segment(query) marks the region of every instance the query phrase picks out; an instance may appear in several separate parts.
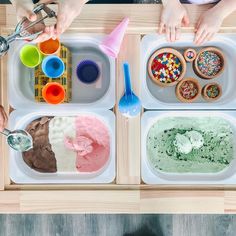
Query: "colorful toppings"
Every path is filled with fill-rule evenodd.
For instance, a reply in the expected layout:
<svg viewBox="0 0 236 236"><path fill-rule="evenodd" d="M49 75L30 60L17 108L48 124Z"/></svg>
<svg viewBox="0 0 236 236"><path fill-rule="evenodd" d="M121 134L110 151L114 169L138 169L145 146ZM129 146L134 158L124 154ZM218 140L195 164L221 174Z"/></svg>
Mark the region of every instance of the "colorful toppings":
<svg viewBox="0 0 236 236"><path fill-rule="evenodd" d="M193 51L188 51L186 54L186 56L190 59L194 58L195 54Z"/></svg>
<svg viewBox="0 0 236 236"><path fill-rule="evenodd" d="M220 91L219 86L215 85L209 85L211 86L207 86L206 93L209 98L215 98L219 96L220 95Z"/></svg>
<svg viewBox="0 0 236 236"><path fill-rule="evenodd" d="M182 72L182 65L179 58L175 55L172 53L160 53L155 57L151 63L151 67L152 73L155 79L162 83L171 83L176 82L179 78Z"/></svg>
<svg viewBox="0 0 236 236"><path fill-rule="evenodd" d="M186 61L190 61L189 62L194 60L196 56L196 51L193 49L187 49L186 51L185 49L184 56Z"/></svg>
<svg viewBox="0 0 236 236"><path fill-rule="evenodd" d="M223 64L222 60L220 56L214 52L210 51L205 51L201 53L200 53L198 58L197 61L197 65L199 70L203 75L208 76L214 76L216 75L221 71Z"/></svg>
<svg viewBox="0 0 236 236"><path fill-rule="evenodd" d="M196 83L190 80L185 80L187 81L183 81L179 87L179 90L180 94L184 99L191 100L193 99L198 95L199 91L198 87Z"/></svg>

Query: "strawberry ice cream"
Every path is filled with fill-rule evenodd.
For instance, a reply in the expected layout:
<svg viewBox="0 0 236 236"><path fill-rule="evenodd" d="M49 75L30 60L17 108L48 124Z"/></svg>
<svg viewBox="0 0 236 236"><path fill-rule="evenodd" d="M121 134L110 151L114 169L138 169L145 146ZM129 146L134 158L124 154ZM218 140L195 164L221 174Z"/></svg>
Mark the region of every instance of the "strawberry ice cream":
<svg viewBox="0 0 236 236"><path fill-rule="evenodd" d="M76 161L76 167L79 172L94 172L100 170L108 162L110 154L110 140L109 131L107 127L99 119L92 116L78 116L75 120L76 134L76 138L66 136L64 140L65 147L76 152L77 156Z"/></svg>

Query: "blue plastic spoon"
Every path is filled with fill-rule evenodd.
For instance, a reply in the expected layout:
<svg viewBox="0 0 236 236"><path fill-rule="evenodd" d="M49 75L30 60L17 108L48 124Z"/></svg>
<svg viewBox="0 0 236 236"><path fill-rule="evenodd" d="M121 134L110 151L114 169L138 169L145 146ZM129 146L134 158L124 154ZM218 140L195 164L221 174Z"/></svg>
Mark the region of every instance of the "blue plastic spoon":
<svg viewBox="0 0 236 236"><path fill-rule="evenodd" d="M120 99L118 108L123 115L127 117L133 117L138 115L141 111L141 103L139 98L134 94L132 90L130 74L129 65L128 63L124 63L123 65L124 75L125 88L125 92L122 98Z"/></svg>

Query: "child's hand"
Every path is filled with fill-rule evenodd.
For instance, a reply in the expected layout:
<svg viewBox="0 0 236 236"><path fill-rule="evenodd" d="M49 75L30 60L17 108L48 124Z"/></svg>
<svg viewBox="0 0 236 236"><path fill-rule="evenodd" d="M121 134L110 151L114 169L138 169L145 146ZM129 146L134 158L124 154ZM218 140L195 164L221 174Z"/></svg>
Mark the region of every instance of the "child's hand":
<svg viewBox="0 0 236 236"><path fill-rule="evenodd" d="M3 107L0 105L0 131L4 131L3 130L7 125L8 118L6 112L5 112Z"/></svg>
<svg viewBox="0 0 236 236"><path fill-rule="evenodd" d="M194 43L198 45L202 44L207 41L211 40L214 35L218 32L223 21L223 17L213 8L204 13L199 19L196 26L195 30L196 34L195 36Z"/></svg>
<svg viewBox="0 0 236 236"><path fill-rule="evenodd" d="M164 6L162 13L160 26L159 33L161 34L165 32L167 40L172 42L179 39L180 35L180 29L182 25L186 27L189 23L189 20L188 15L186 10L181 3L177 0L163 0L163 8Z"/></svg>

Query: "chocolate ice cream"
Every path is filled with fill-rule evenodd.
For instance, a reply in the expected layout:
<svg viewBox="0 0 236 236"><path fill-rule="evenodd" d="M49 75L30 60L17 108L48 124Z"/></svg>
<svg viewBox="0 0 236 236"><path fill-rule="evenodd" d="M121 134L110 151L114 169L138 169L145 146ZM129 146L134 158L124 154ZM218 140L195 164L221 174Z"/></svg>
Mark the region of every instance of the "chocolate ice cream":
<svg viewBox="0 0 236 236"><path fill-rule="evenodd" d="M57 168L55 155L53 151L52 150L51 145L49 142L48 133L49 135L49 123L52 118L53 117L43 117L33 121L26 127L26 131L32 136L33 140L33 149L23 153L23 158L26 164L33 169L39 172L43 172L50 173L57 172Z"/></svg>

